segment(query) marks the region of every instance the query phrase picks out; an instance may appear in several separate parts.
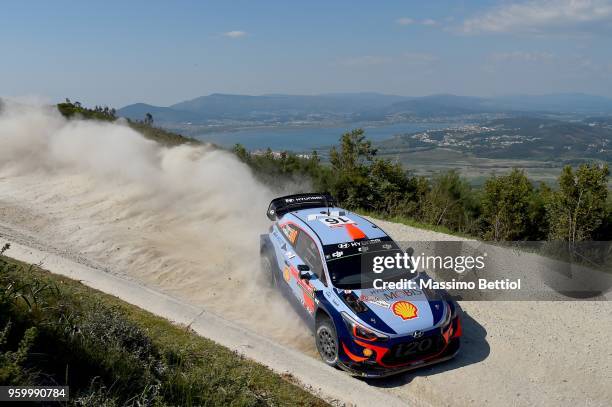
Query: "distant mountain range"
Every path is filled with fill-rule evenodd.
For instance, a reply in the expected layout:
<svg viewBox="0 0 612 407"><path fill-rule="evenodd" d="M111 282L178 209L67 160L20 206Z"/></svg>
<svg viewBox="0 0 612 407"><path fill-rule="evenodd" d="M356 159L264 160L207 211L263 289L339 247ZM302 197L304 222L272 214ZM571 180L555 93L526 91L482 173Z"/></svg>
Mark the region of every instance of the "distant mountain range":
<svg viewBox="0 0 612 407"><path fill-rule="evenodd" d="M337 93L316 95L295 95L273 94L257 96L221 94L213 94L177 103L167 107L138 103L126 106L118 110L118 115L140 121L147 113L151 113L158 124L213 124L218 122L225 123L229 121L280 124L299 121L314 123L321 122L405 120L416 119L430 119L470 115L504 113L508 114L535 113L555 113L589 115L612 115L612 99L603 97L584 94L516 95L488 98L461 96L443 94L420 97L410 97L372 93Z"/></svg>

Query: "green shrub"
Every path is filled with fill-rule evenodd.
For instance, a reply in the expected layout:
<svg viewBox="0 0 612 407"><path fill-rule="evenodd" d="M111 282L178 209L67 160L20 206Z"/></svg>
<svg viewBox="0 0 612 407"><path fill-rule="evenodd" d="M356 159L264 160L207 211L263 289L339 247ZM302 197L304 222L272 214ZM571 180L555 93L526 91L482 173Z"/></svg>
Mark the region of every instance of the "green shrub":
<svg viewBox="0 0 612 407"><path fill-rule="evenodd" d="M330 148L330 163L322 163L317 153L307 158L284 152L275 155L269 148L266 154L251 155L242 145L236 145L233 151L237 157L250 166L258 177L274 189L285 182L299 187L292 192L329 191L337 200L339 205L348 209L365 212L372 216L387 219L400 219L404 222L435 230L447 230L453 233L491 240L599 239L608 241L612 236L612 199L607 201L608 166L583 165L574 173L568 166L559 177L559 191L554 191L543 182L535 189L522 170L514 169L507 175L488 177L483 189L475 189L454 170L438 173L430 179L413 176L396 163L376 157L376 151L365 137L363 130L358 129L341 135L339 146Z"/></svg>
<svg viewBox="0 0 612 407"><path fill-rule="evenodd" d="M559 178L559 190L552 194L547 206L547 214L550 225L550 238L554 240L562 240L572 242L588 240L592 238L594 233L605 223L609 215L607 204L608 193L607 184L609 174L608 165L583 164L574 172L570 166L566 166Z"/></svg>

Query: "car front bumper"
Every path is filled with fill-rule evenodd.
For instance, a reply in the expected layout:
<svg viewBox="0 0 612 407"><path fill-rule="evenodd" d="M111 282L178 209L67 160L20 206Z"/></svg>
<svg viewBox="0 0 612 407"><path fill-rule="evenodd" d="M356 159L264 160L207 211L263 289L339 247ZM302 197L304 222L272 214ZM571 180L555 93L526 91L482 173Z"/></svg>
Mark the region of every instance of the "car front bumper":
<svg viewBox="0 0 612 407"><path fill-rule="evenodd" d="M339 362L339 367L354 376L366 378L381 378L399 374L412 370L428 366L447 361L455 357L460 348L460 338L453 338L445 348L443 352L430 359L418 360L396 367L387 367L379 365L375 362L353 363Z"/></svg>
<svg viewBox="0 0 612 407"><path fill-rule="evenodd" d="M340 367L355 376L366 377L384 377L431 365L452 359L458 352L460 347L460 338L462 334L462 328L459 316L455 316L447 326L442 328L438 331L430 331L426 337L442 340L443 344L439 351L432 354L417 356L411 360L400 361L389 357L395 347L404 343L406 338L396 338L392 341L382 343L372 342L367 342L352 337L349 346L342 344L343 354L338 363ZM360 356L366 348L372 350L370 357Z"/></svg>

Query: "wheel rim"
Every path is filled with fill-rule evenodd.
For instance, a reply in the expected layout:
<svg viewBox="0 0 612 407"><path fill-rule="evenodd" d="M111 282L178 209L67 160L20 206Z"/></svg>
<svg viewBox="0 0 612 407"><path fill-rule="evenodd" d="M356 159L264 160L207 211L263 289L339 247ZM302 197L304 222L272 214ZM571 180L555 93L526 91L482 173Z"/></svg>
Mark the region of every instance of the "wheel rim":
<svg viewBox="0 0 612 407"><path fill-rule="evenodd" d="M328 362L334 362L336 358L337 353L337 349L336 342L333 335L327 328L323 327L319 331L317 338L317 340L319 351L324 360Z"/></svg>

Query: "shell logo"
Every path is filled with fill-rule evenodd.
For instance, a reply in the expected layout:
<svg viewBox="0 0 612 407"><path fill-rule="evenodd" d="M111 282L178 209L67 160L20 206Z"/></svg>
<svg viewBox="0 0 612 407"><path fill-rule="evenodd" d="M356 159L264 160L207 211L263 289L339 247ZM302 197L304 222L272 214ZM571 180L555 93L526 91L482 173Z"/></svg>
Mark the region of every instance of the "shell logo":
<svg viewBox="0 0 612 407"><path fill-rule="evenodd" d="M284 266L286 267L283 270L283 277L288 284L291 278L290 269L288 266Z"/></svg>
<svg viewBox="0 0 612 407"><path fill-rule="evenodd" d="M413 304L407 301L398 301L393 304L391 308L394 314L399 317L405 320L413 319L418 317L418 311L417 307Z"/></svg>

